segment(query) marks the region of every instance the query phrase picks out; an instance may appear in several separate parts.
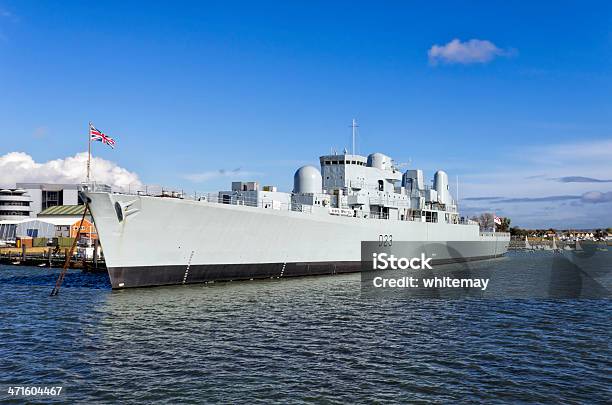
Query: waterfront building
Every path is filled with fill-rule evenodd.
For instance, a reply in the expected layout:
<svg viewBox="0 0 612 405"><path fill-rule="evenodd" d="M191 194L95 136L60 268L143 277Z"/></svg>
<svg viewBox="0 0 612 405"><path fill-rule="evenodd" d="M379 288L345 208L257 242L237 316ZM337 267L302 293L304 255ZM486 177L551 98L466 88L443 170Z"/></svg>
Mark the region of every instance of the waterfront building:
<svg viewBox="0 0 612 405"><path fill-rule="evenodd" d="M56 226L56 236L60 237L76 237L78 230L78 225L83 215L85 209L85 205L63 205L50 207L39 213L38 218L39 220L55 224ZM90 214L87 214L81 229L81 237L93 239L97 238L97 233Z"/></svg>
<svg viewBox="0 0 612 405"><path fill-rule="evenodd" d="M83 189L82 184L28 183L17 183L16 188L0 189L0 244L13 241L18 237L75 237L78 229L78 223L82 216L85 206L79 196L79 191ZM97 239L97 233L90 215L86 215L81 234L83 238ZM95 189L110 192L110 186L103 184L95 184Z"/></svg>
<svg viewBox="0 0 612 405"><path fill-rule="evenodd" d="M79 197L78 192L81 188L81 184L65 184L43 183L17 183L17 187L26 190L30 196L32 201L31 208L32 216L37 216L40 212L45 210L50 207L65 205L76 205L83 204Z"/></svg>
<svg viewBox="0 0 612 405"><path fill-rule="evenodd" d="M0 189L0 220L7 220L12 221L24 219L32 216L32 199L26 190L18 187L14 189Z"/></svg>
<svg viewBox="0 0 612 405"><path fill-rule="evenodd" d="M25 190L31 199L31 216L34 217L43 211L51 207L67 205L83 205L84 203L80 198L79 193L83 188L82 184L41 183L40 183L17 183L16 186L19 189ZM96 189L104 190L110 192L110 186L103 184L97 184Z"/></svg>
<svg viewBox="0 0 612 405"><path fill-rule="evenodd" d="M9 242L15 241L16 237L16 231L17 225L24 221L22 220L0 220L0 246L3 246Z"/></svg>
<svg viewBox="0 0 612 405"><path fill-rule="evenodd" d="M69 218L74 219L74 221L80 220L84 212L85 206L81 204L82 205L67 205L53 206L46 209L38 213L37 217L40 218ZM88 213L86 217L87 219L91 219L91 215Z"/></svg>
<svg viewBox="0 0 612 405"><path fill-rule="evenodd" d="M7 227L3 231L6 235L5 241L13 240L17 237L22 238L33 238L76 237L79 229L81 218L75 219L71 217L46 217L44 218L33 218L20 221L4 221L0 222L0 226ZM85 219L81 226L80 239L97 239L97 233L94 225L91 220Z"/></svg>

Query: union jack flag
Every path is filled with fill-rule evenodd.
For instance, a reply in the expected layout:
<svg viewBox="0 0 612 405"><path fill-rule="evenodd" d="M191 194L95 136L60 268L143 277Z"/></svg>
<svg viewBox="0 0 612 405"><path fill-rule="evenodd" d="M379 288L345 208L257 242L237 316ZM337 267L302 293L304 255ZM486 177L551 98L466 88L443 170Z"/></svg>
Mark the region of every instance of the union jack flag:
<svg viewBox="0 0 612 405"><path fill-rule="evenodd" d="M89 132L90 134L90 140L93 141L99 141L109 146L114 149L116 143L114 139L106 135L101 131L97 129L91 123L89 124L90 128Z"/></svg>

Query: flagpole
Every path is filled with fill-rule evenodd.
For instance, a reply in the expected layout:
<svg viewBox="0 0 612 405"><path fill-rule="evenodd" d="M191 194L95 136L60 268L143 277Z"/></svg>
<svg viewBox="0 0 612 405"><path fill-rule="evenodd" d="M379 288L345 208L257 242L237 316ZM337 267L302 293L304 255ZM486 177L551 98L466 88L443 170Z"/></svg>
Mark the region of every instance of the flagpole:
<svg viewBox="0 0 612 405"><path fill-rule="evenodd" d="M88 131L87 130L88 136L88 151L87 170L87 182L89 185L90 181L90 172L91 152L91 138L90 129L92 124L93 123L89 122Z"/></svg>
<svg viewBox="0 0 612 405"><path fill-rule="evenodd" d="M456 209L458 212L459 198L459 184L458 175L456 175Z"/></svg>
<svg viewBox="0 0 612 405"><path fill-rule="evenodd" d="M493 234L495 234L496 230L496 226L495 217L496 219L495 209L493 212Z"/></svg>

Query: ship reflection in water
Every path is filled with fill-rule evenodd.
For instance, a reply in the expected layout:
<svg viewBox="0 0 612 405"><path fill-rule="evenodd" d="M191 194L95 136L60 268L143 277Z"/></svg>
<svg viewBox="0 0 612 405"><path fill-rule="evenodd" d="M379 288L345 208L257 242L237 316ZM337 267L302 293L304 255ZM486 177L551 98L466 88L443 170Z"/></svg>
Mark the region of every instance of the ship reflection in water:
<svg viewBox="0 0 612 405"><path fill-rule="evenodd" d="M458 400L540 402L604 402L608 399L610 346L609 314L612 308L609 298L546 300L541 299L483 300L408 299L391 296L363 298L360 274L292 279L135 289L112 292L106 275L69 273L61 294L55 298L48 297L58 270L4 266L0 268L0 323L3 363L0 368L5 383L24 385L64 385L66 401L147 402L287 402L291 401L388 402L424 401L454 402ZM593 269L570 270L570 264L558 270L559 278L543 280L548 284L567 284L566 296L584 296L594 285L603 296L610 290L612 258L609 252L596 255L602 258ZM559 265L560 256L547 252L530 253L510 252L507 258L488 262L493 274L510 274L515 285L529 288L530 276Z"/></svg>

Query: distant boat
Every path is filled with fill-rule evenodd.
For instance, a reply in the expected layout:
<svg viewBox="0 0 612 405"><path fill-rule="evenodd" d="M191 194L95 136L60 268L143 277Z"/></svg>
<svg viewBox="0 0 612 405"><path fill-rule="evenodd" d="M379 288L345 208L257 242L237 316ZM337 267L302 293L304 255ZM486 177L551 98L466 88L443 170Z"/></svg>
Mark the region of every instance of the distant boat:
<svg viewBox="0 0 612 405"><path fill-rule="evenodd" d="M553 235L552 242L552 250L556 252L560 252L560 250L557 246L556 243L555 238Z"/></svg>
<svg viewBox="0 0 612 405"><path fill-rule="evenodd" d="M576 240L575 245L575 250L578 251L582 251L583 249L579 241L580 240Z"/></svg>
<svg viewBox="0 0 612 405"><path fill-rule="evenodd" d="M533 248L529 243L528 238L529 237L525 236L525 249L533 249Z"/></svg>

